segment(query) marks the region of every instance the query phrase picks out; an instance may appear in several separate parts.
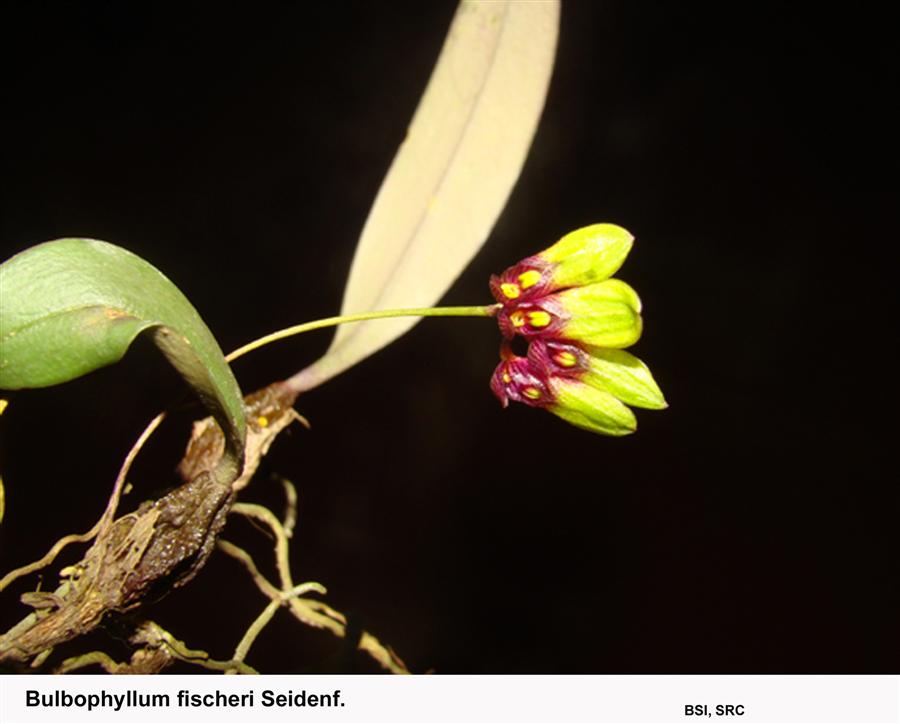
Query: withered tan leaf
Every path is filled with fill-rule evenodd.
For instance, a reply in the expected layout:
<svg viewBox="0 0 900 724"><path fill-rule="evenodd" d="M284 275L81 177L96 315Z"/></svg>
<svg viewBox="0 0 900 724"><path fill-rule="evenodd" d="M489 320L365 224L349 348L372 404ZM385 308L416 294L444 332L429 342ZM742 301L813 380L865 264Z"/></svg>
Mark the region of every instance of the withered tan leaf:
<svg viewBox="0 0 900 724"><path fill-rule="evenodd" d="M437 302L484 243L503 208L523 166L542 111L553 66L558 30L559 0L477 2L464 0L456 13L441 54L403 142L380 189L359 241L342 304L342 314L384 309L428 306ZM312 388L375 352L409 330L418 321L417 317L340 326L326 355L288 381L295 391Z"/></svg>

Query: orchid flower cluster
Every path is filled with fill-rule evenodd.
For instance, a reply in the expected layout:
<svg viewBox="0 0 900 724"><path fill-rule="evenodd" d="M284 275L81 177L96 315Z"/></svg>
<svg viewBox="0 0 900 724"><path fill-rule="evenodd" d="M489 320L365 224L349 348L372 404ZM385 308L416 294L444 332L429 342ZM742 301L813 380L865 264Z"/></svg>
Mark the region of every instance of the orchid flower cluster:
<svg viewBox="0 0 900 724"><path fill-rule="evenodd" d="M635 432L637 421L629 406L661 410L668 405L645 363L623 349L637 342L642 332L641 303L637 293L623 281L611 277L621 266L633 245L633 235L613 224L595 224L569 233L545 251L525 259L490 279L491 292L498 303L496 317L505 339L501 347L501 361L491 378L491 388L505 408L510 400L545 409L576 426L601 434L619 436ZM517 335L529 342L526 356L517 356L509 342Z"/></svg>

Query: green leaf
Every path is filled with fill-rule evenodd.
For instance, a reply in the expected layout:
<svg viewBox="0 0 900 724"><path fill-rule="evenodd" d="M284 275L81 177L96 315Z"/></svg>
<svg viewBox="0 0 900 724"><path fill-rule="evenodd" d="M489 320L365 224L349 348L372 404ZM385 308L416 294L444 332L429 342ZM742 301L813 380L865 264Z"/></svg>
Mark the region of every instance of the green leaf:
<svg viewBox="0 0 900 724"><path fill-rule="evenodd" d="M439 300L483 244L504 207L523 166L542 111L553 66L558 30L559 0L475 2L465 0L460 4L435 68L403 142L383 182L359 240L342 304L342 314L397 308L427 307ZM298 391L312 388L362 360L408 331L418 321L417 317L387 321L368 322L340 327L324 357L289 380L289 386Z"/></svg>
<svg viewBox="0 0 900 724"><path fill-rule="evenodd" d="M28 249L0 265L0 389L38 388L59 384L120 360L136 336L147 329L160 349L208 407L225 432L228 451L216 476L225 483L237 476L242 465L246 429L241 392L219 346L193 306L171 281L152 265L127 250L102 241L70 238L47 242Z"/></svg>

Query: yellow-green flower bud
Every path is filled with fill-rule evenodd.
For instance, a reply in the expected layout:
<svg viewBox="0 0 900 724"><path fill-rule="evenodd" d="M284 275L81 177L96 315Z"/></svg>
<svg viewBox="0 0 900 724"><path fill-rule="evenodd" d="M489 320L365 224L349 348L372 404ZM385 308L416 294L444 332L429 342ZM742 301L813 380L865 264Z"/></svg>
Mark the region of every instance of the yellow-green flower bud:
<svg viewBox="0 0 900 724"><path fill-rule="evenodd" d="M546 409L575 426L604 435L621 436L633 433L637 427L637 421L632 411L611 394L574 379L561 378L553 381L552 386L555 399Z"/></svg>
<svg viewBox="0 0 900 724"><path fill-rule="evenodd" d="M584 286L605 280L617 271L629 253L633 242L633 236L623 228L612 224L594 224L569 233L543 252L527 258L498 275L491 277L491 289L496 300L505 306L521 304L569 287Z"/></svg>
<svg viewBox="0 0 900 724"><path fill-rule="evenodd" d="M569 377L611 394L628 405L650 409L663 409L668 407L663 395L648 368L640 359L623 350L578 345L557 341L548 341L539 339L532 342L528 351L528 358L536 370L540 370L546 378Z"/></svg>
<svg viewBox="0 0 900 724"><path fill-rule="evenodd" d="M632 246L634 238L630 233L621 227L613 224L603 223L584 227L567 234L549 248L536 256L553 265L551 277L556 289L592 284L609 278L619 269L625 260Z"/></svg>
<svg viewBox="0 0 900 724"><path fill-rule="evenodd" d="M563 339L601 347L623 348L635 343L641 335L640 301L634 290L620 280L611 279L584 287L575 287L525 303L497 310L497 320L502 332L508 339L518 334L528 339Z"/></svg>
<svg viewBox="0 0 900 724"><path fill-rule="evenodd" d="M505 408L510 400L547 410L576 426L601 434L617 436L629 434L637 428L634 414L613 395L570 376L555 376L529 358L514 355L507 344L501 348L501 361L491 378L491 388Z"/></svg>

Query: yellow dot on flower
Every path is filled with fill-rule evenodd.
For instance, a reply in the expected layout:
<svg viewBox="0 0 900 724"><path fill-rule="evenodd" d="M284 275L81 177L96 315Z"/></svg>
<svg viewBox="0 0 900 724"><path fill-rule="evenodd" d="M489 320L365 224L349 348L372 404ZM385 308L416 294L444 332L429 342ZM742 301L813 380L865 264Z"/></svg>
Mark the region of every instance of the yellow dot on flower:
<svg viewBox="0 0 900 724"><path fill-rule="evenodd" d="M267 417L263 416L259 416L257 419L257 424L258 422L259 427L264 428L268 427L269 423L269 421Z"/></svg>
<svg viewBox="0 0 900 724"><path fill-rule="evenodd" d="M518 279L520 284L523 289L527 289L533 286L539 282L541 278L541 272L534 270L529 270L519 275Z"/></svg>
<svg viewBox="0 0 900 724"><path fill-rule="evenodd" d="M517 299L520 295L520 290L519 285L512 283L504 283L500 285L500 287L502 292L507 298L512 299Z"/></svg>
<svg viewBox="0 0 900 724"><path fill-rule="evenodd" d="M528 319L531 326L540 328L548 326L551 322L552 318L550 314L544 311L534 311L528 313Z"/></svg>
<svg viewBox="0 0 900 724"><path fill-rule="evenodd" d="M523 390L523 395L529 399L536 400L540 398L541 394L540 390L534 387L528 387Z"/></svg>
<svg viewBox="0 0 900 724"><path fill-rule="evenodd" d="M577 357L573 353L566 351L562 351L553 358L560 366L568 368L574 367L577 363Z"/></svg>
<svg viewBox="0 0 900 724"><path fill-rule="evenodd" d="M526 322L526 318L523 312L519 310L517 310L510 315L510 320L514 327L518 328L524 326Z"/></svg>
<svg viewBox="0 0 900 724"><path fill-rule="evenodd" d="M502 375L502 379L505 384L509 384L512 380L512 379L508 372L504 372Z"/></svg>

